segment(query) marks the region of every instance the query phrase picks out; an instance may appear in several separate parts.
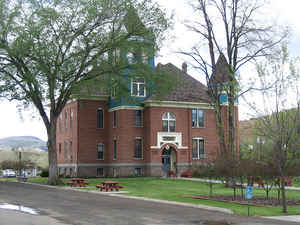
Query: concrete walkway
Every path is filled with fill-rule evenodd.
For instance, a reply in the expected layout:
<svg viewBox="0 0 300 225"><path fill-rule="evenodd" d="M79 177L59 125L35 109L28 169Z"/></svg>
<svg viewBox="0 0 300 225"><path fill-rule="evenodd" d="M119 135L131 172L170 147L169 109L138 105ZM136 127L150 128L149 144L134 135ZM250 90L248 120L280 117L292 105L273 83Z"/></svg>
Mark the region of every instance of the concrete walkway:
<svg viewBox="0 0 300 225"><path fill-rule="evenodd" d="M178 177L178 179L180 179L194 181L207 182L218 183L220 184L224 182L217 180L213 180L198 178L186 178ZM286 186L286 189L291 190L299 190L300 192L300 187ZM259 188L257 184L255 184L252 186ZM242 184L245 186L247 186L247 183ZM239 184L241 183L236 183Z"/></svg>
<svg viewBox="0 0 300 225"><path fill-rule="evenodd" d="M282 221L298 222L299 223L300 221L300 215L292 215L290 216L277 216L265 217L263 218L273 219L281 221Z"/></svg>

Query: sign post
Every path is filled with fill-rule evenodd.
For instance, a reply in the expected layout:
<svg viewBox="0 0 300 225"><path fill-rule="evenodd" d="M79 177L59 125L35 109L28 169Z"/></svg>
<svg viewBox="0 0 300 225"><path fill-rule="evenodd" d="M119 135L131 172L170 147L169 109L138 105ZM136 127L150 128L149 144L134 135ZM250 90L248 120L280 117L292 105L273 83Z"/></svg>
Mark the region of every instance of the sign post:
<svg viewBox="0 0 300 225"><path fill-rule="evenodd" d="M251 186L247 186L246 188L245 197L248 201L248 216L250 216L250 207L249 200L252 199L252 193L253 187Z"/></svg>

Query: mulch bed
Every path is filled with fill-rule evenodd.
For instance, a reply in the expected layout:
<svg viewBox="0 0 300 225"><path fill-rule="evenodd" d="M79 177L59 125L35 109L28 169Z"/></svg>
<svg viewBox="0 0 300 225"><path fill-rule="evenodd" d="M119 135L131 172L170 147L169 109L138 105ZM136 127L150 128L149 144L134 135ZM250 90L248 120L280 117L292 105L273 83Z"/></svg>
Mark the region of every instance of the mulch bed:
<svg viewBox="0 0 300 225"><path fill-rule="evenodd" d="M215 195L211 197L207 196L193 195L185 195L184 197L196 199L211 200L234 203L244 205L261 206L280 206L282 202L279 202L277 198L271 198L267 199L263 196L253 196L253 197L249 202L243 198L239 195L236 196L236 199L233 199L233 196L227 195ZM292 206L296 205L300 205L300 200L294 199L287 199L287 205Z"/></svg>

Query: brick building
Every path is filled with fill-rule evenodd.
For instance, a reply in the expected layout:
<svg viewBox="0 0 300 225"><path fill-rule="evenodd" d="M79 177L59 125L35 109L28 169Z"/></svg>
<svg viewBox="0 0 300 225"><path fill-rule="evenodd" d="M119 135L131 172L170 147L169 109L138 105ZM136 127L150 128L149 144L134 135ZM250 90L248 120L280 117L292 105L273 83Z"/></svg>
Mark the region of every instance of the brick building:
<svg viewBox="0 0 300 225"><path fill-rule="evenodd" d="M116 104L111 96L102 93L91 99L74 99L65 106L57 122L57 152L59 173L74 176L87 176L91 177L112 176L162 176L171 170L179 175L196 164L206 162L214 158L219 149L218 138L214 111L210 105L210 99L207 93L207 87L188 75L185 62L180 70L170 63L165 65L158 64L158 68L180 78L181 85L159 99L147 95L146 82L142 79L130 79L131 96L138 100L136 104ZM225 57L220 57L217 64L222 67L227 63ZM224 70L216 70L220 72L214 76L225 78ZM227 107L224 107L223 117L227 117ZM237 106L235 118L238 127L238 111ZM148 62L154 67L154 61L152 57ZM226 96L222 96L225 106L227 100Z"/></svg>

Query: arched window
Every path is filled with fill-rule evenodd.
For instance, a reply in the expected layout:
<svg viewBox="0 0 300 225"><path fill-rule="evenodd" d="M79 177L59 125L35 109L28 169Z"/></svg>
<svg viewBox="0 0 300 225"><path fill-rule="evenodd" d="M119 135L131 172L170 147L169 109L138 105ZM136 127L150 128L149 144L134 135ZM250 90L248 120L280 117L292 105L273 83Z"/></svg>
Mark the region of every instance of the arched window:
<svg viewBox="0 0 300 225"><path fill-rule="evenodd" d="M164 113L162 118L163 126L163 131L166 132L175 132L176 122L176 118L174 114L170 112L165 112L167 113Z"/></svg>

